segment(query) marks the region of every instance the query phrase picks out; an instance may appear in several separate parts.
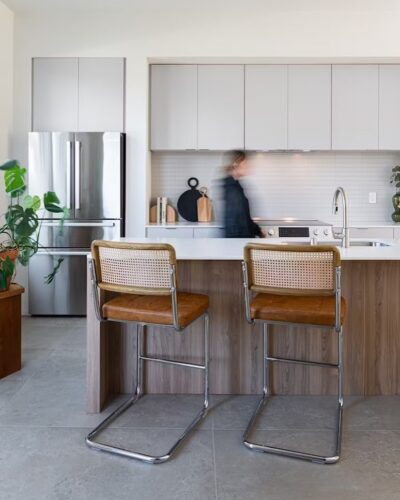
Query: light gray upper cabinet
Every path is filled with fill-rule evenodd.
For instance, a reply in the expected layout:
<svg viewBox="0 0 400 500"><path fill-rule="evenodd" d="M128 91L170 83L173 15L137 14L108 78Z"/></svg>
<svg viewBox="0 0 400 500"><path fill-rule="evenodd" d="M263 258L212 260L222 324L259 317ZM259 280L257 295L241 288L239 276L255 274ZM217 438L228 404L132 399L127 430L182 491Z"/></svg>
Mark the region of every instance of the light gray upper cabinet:
<svg viewBox="0 0 400 500"><path fill-rule="evenodd" d="M78 58L34 58L33 63L32 115L32 127L34 131L74 131L78 129Z"/></svg>
<svg viewBox="0 0 400 500"><path fill-rule="evenodd" d="M124 58L34 58L33 63L33 84L32 127L33 131L124 131Z"/></svg>
<svg viewBox="0 0 400 500"><path fill-rule="evenodd" d="M287 70L287 65L245 65L245 146L247 150L276 150L287 149Z"/></svg>
<svg viewBox="0 0 400 500"><path fill-rule="evenodd" d="M223 150L244 149L244 65L198 65L198 149Z"/></svg>
<svg viewBox="0 0 400 500"><path fill-rule="evenodd" d="M379 65L379 149L384 150L400 150L400 130L399 126L400 108L400 65Z"/></svg>
<svg viewBox="0 0 400 500"><path fill-rule="evenodd" d="M124 58L79 58L79 97L78 120L78 130L91 132L112 131L124 132Z"/></svg>
<svg viewBox="0 0 400 500"><path fill-rule="evenodd" d="M331 65L289 65L288 70L288 149L313 150L331 150Z"/></svg>
<svg viewBox="0 0 400 500"><path fill-rule="evenodd" d="M151 150L181 150L197 148L197 65L151 65Z"/></svg>
<svg viewBox="0 0 400 500"><path fill-rule="evenodd" d="M397 127L400 106L400 65L355 64L255 65L153 65L151 69L151 150L228 150L233 149L262 150L371 150L385 149L400 150L400 134ZM47 99L47 91L43 91L38 101ZM56 121L60 113L53 113Z"/></svg>
<svg viewBox="0 0 400 500"><path fill-rule="evenodd" d="M378 65L332 65L332 149L339 150L369 150L378 149Z"/></svg>

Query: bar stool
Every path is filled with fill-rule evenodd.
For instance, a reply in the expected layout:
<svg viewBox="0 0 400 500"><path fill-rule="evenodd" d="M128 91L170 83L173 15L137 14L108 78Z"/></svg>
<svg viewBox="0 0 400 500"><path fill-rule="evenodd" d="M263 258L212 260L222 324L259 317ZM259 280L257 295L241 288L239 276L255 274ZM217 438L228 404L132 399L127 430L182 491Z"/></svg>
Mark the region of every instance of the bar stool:
<svg viewBox="0 0 400 500"><path fill-rule="evenodd" d="M342 327L345 311L345 302L341 295L341 268L340 253L335 246L310 246L274 245L257 243L247 245L244 250L244 259L242 263L246 318L249 323L263 323L263 394L243 436L243 444L252 450L280 455L326 464L336 463L340 457L342 432L343 400L343 332ZM269 376L270 363L275 362L307 365L337 369L338 376L338 401L336 427L335 452L333 456L324 456L260 444L250 441L249 436L257 419L271 395ZM269 324L286 325L313 326L334 329L338 340L338 362L335 364L274 357L269 354L268 341L268 328ZM251 298L252 291L256 293L255 297Z"/></svg>
<svg viewBox="0 0 400 500"><path fill-rule="evenodd" d="M207 414L209 401L209 319L208 310L209 300L208 295L181 292L177 292L176 279L177 268L175 250L170 244L139 244L103 241L93 241L92 246L91 272L95 310L99 321L132 322L136 324L136 356L137 370L136 391L132 396L94 429L86 438L87 445L93 448L154 464L165 462L169 460L188 435ZM143 366L145 362L164 363L204 371L204 400L200 411L165 455L154 456L94 441L96 436L128 408L138 401L143 396ZM145 356L142 351L143 331L147 325L170 328L180 332L200 317L204 318L204 365ZM99 290L118 292L117 296L100 305Z"/></svg>

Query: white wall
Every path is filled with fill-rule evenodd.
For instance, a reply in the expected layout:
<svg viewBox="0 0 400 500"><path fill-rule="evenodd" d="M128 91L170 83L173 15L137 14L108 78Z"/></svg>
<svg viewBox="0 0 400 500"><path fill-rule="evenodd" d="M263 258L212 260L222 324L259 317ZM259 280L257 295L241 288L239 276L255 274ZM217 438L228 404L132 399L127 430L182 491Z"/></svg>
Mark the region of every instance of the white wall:
<svg viewBox="0 0 400 500"><path fill-rule="evenodd" d="M0 2L0 164L10 156L10 152L9 148L12 130L13 81L13 29L14 15L4 4ZM4 194L3 174L0 172L0 214L4 213L6 202Z"/></svg>

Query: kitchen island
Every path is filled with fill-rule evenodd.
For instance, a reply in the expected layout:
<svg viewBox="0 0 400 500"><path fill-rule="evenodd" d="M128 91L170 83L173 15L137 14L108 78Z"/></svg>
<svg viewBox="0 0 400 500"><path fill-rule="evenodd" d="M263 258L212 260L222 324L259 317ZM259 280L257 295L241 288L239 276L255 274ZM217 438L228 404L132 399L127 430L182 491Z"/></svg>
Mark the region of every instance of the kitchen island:
<svg viewBox="0 0 400 500"><path fill-rule="evenodd" d="M342 293L347 302L347 313L344 325L345 394L360 395L400 395L400 245L390 239L366 242L354 240L355 245L348 249L340 248L342 259ZM123 241L142 242L167 242L175 246L178 263L178 289L210 295L211 356L210 375L210 393L215 394L254 394L260 392L262 371L261 334L260 326L252 326L246 323L244 311L241 263L244 246L250 241L262 242L266 240L230 239L168 239L124 238ZM94 311L92 292L88 273L87 360L87 411L93 413L100 412L112 394L133 392L135 368L134 325L97 321ZM271 347L273 355L288 357L303 357L315 361L336 362L336 340L334 332L316 328L275 326L271 328ZM274 392L278 394L333 394L336 390L335 371L328 369L279 364L273 367L272 382ZM181 360L201 361L203 336L201 320L181 333L159 328L147 328L146 353L153 356L162 355ZM147 393L198 393L202 391L201 374L184 372L178 367L152 363L146 366L145 383ZM269 239L268 243L282 243L282 240ZM298 239L297 243L309 243Z"/></svg>

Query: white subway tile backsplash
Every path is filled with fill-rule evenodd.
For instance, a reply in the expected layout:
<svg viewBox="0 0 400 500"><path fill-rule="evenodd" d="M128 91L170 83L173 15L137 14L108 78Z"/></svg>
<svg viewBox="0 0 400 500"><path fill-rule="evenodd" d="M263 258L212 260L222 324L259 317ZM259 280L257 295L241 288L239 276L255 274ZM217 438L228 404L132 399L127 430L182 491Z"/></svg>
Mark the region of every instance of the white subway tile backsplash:
<svg viewBox="0 0 400 500"><path fill-rule="evenodd" d="M255 155L252 175L242 180L249 197L253 216L276 218L288 216L307 219L313 218L340 224L341 216L332 214L332 197L336 186L343 186L348 195L350 224L374 223L378 224L391 222L392 205L390 200L395 190L389 182L392 167L400 163L400 152L370 152L320 152L298 153L266 153ZM167 196L175 208L180 194L188 188L186 180L190 177L198 177L201 186L207 186L214 202L216 215L221 214L218 182L224 175L223 168L223 157L222 153L188 152L161 152L152 154L152 197ZM376 192L377 199L375 204L368 203L368 192Z"/></svg>

